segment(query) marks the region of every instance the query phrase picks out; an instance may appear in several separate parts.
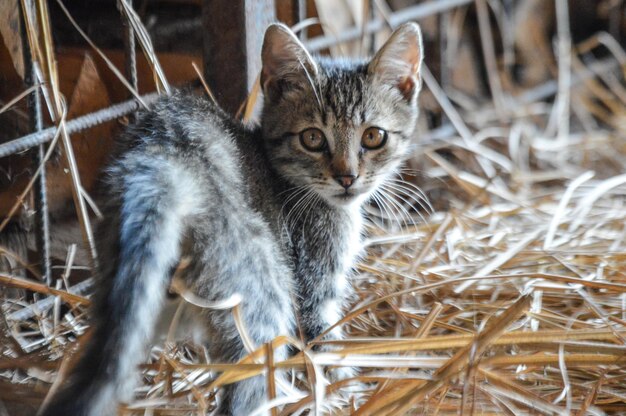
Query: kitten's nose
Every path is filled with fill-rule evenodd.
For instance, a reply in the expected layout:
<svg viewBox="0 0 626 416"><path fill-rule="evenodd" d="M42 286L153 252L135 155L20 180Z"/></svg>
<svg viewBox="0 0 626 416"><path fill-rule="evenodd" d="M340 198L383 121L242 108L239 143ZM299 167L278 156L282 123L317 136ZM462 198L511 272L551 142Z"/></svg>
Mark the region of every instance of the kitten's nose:
<svg viewBox="0 0 626 416"><path fill-rule="evenodd" d="M338 175L334 176L334 178L343 188L347 190L353 184L357 177L354 175Z"/></svg>

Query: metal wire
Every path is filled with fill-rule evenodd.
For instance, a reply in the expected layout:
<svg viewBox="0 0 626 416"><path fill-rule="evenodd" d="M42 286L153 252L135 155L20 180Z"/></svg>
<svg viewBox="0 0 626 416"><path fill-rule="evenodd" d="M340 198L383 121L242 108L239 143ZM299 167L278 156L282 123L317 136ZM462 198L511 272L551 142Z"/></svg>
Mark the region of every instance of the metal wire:
<svg viewBox="0 0 626 416"><path fill-rule="evenodd" d="M128 100L101 110L81 116L66 123L66 129L68 134L72 134L115 119L129 114L139 109L140 107L136 100ZM0 145L0 158L8 156L48 142L54 137L57 127L55 126L22 137ZM159 93L151 93L140 97L147 104L154 103L159 97Z"/></svg>
<svg viewBox="0 0 626 416"><path fill-rule="evenodd" d="M54 306L56 296L49 296L38 301L34 304L11 313L5 317L9 322L17 322L26 320L31 318L37 314L43 314L45 311ZM83 295L91 293L92 290L95 285L93 277L85 280L72 286L68 292L77 295Z"/></svg>

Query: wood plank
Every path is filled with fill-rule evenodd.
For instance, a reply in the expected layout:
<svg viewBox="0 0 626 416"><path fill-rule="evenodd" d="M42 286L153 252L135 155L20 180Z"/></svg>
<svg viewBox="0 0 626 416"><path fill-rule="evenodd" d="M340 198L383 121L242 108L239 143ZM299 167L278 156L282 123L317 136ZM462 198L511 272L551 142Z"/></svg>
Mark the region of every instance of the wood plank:
<svg viewBox="0 0 626 416"><path fill-rule="evenodd" d="M203 25L204 29L203 38L204 73L207 82L222 108L234 115L245 100L261 68L260 55L264 31L268 25L276 20L274 0L204 0L202 6Z"/></svg>

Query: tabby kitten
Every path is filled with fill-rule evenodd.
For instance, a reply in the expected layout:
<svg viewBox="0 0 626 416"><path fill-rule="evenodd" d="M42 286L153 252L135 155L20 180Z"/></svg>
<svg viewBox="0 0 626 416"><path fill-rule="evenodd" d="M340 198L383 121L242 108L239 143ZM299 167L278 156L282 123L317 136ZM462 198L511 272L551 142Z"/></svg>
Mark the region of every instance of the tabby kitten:
<svg viewBox="0 0 626 416"><path fill-rule="evenodd" d="M94 305L91 335L71 373L40 415L98 416L115 414L118 402L132 400L136 374L151 339L175 268L182 256L191 259L182 279L194 294L208 300L221 300L238 293L241 298L242 319L256 347L282 334L295 334L297 319L306 341L314 338L340 318L342 303L349 291L347 278L359 253L362 230L362 205L395 173L408 154L418 113L417 98L421 83L422 44L419 27L411 22L399 28L369 63L312 58L292 32L280 23L267 28L263 46L261 83L265 98L259 127L248 129L203 98L176 93L162 99L125 132L122 151L107 170L108 200L98 242L101 281ZM235 362L246 354L230 311L203 310L201 314L209 336L209 351L213 360ZM237 416L249 414L266 400L265 378L260 376L230 385L225 394L220 412ZM286 350L277 350L275 359L285 358ZM327 337L341 337L339 329Z"/></svg>

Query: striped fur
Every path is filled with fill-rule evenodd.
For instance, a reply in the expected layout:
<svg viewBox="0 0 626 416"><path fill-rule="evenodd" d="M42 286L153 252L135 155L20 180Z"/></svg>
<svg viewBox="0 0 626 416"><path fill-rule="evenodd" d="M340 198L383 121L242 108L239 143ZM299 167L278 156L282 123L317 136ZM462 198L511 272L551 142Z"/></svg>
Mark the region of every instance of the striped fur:
<svg viewBox="0 0 626 416"><path fill-rule="evenodd" d="M311 58L291 32L281 24L269 27L264 42L262 79L265 97L260 127L245 128L204 99L178 92L161 100L128 129L121 142L121 150L107 171L106 216L99 228L100 286L92 312L92 334L70 375L39 415L101 416L114 414L119 402L131 402L137 364L141 364L161 311L171 275L182 255L192 260L185 270L184 282L196 295L209 300L225 299L236 293L242 297L242 316L252 341L258 346L282 334L295 335L297 318L307 340L318 336L338 319L345 298L349 295L349 274L360 251L362 224L361 205L395 172L408 153L416 119L421 43L417 25L403 26L369 64ZM208 336L208 347L213 360L234 362L246 355L230 311L200 311ZM260 376L229 386L220 409L222 414L247 415L264 402L266 395L264 379ZM325 132L328 150L313 154L300 145L297 133L313 126ZM390 138L381 150L365 151L360 146L360 136L369 125L386 129ZM347 191L332 178L338 165L351 167L359 176ZM389 59L418 59L398 69L378 63ZM418 51L414 56L398 53L398 45ZM338 329L327 336L340 337ZM287 353L279 349L277 360Z"/></svg>

